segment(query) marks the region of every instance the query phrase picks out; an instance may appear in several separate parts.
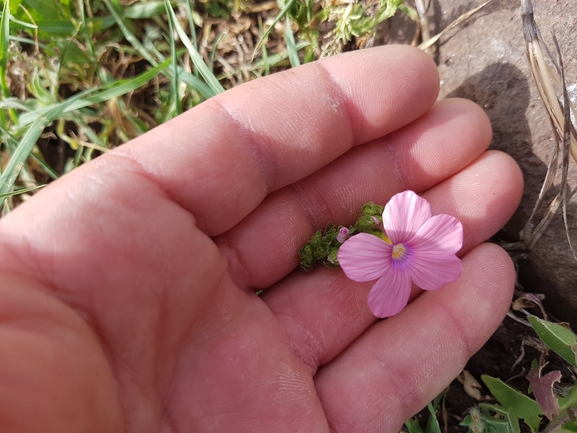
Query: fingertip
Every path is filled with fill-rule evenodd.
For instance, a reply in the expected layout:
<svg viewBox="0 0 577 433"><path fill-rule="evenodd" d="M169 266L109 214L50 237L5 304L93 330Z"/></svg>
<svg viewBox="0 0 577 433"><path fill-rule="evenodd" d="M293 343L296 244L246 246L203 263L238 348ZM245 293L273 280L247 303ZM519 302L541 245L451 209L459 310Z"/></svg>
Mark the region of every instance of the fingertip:
<svg viewBox="0 0 577 433"><path fill-rule="evenodd" d="M441 101L437 104L447 106L447 115L452 115L461 122L462 130L476 137L476 141L484 151L490 146L492 139L492 126L489 118L484 110L478 105L470 100L458 98L449 98Z"/></svg>
<svg viewBox="0 0 577 433"><path fill-rule="evenodd" d="M468 345L471 351L470 356L479 349L496 329L502 321L509 309L515 285L515 270L512 260L505 250L493 243L483 243L470 251L463 259L463 272L459 285L447 287L448 296L453 296L453 300L450 305L454 315L459 316L460 328L466 331L464 337L468 339ZM450 293L454 290L460 292ZM483 332L478 331L483 328Z"/></svg>
<svg viewBox="0 0 577 433"><path fill-rule="evenodd" d="M434 104L438 96L440 85L438 70L432 59L420 49L404 45L387 45L353 52L326 59L318 63L330 73L332 79L339 87L350 102L349 107L364 107L363 113L350 109L351 123L356 126L355 135L357 144L385 135L405 125L427 112ZM350 78L360 74L366 78L358 82ZM384 113L388 114L386 118L382 117Z"/></svg>
<svg viewBox="0 0 577 433"><path fill-rule="evenodd" d="M505 225L517 208L521 200L523 189L523 178L520 168L514 159L506 153L494 150L490 150L485 152L465 170L454 178L455 182L450 182L450 188L453 194L468 198L463 213L478 219L483 219L493 227L492 235ZM478 239L476 243L480 243L488 238Z"/></svg>
<svg viewBox="0 0 577 433"><path fill-rule="evenodd" d="M523 180L521 172L515 161L508 155L499 151L490 150L485 152L467 167L460 172L433 188L427 191L424 195L431 204L433 213L447 213L456 217L463 223L464 231L464 243L461 255L485 241L499 231L511 217L519 205L523 190Z"/></svg>

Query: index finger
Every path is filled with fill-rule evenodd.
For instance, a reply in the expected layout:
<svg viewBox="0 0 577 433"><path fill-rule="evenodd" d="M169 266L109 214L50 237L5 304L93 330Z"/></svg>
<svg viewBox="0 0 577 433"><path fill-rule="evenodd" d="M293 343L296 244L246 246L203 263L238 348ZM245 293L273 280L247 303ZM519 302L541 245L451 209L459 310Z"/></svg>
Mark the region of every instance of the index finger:
<svg viewBox="0 0 577 433"><path fill-rule="evenodd" d="M195 216L198 226L212 237L229 229L254 209L270 192L306 177L355 146L382 136L409 123L427 111L436 100L439 83L436 67L429 57L419 50L405 46L388 46L358 51L313 63L246 84L211 99L181 116L120 148L119 152L135 161L143 174L160 185L169 196Z"/></svg>

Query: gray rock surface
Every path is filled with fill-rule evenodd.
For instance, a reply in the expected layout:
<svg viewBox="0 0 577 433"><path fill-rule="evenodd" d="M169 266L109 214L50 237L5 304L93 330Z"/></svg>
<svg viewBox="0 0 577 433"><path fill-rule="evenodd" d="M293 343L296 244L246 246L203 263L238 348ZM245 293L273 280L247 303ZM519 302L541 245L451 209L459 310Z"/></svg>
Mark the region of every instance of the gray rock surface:
<svg viewBox="0 0 577 433"><path fill-rule="evenodd" d="M537 199L553 147L553 133L544 107L539 97L526 56L522 26L520 0L495 0L464 24L441 39L434 54L441 77L441 97L461 97L472 100L484 108L491 120L494 132L493 147L512 155L522 168L525 180L525 190L521 206L511 221L500 235L501 239L514 240L527 220ZM546 295L545 306L555 317L572 322L577 327L577 263L572 256L568 246L561 216L556 215L546 232L524 258L519 259L519 280L525 290ZM533 0L535 19L546 42L553 48L551 32L555 33L560 45L564 60L569 94L573 103L577 103L577 3L570 0ZM431 31L434 35L463 13L481 4L481 0L433 0L430 11ZM570 231L577 245L577 200L573 199L568 207ZM577 184L577 164L571 159L569 185L574 188ZM559 180L547 196L549 203L559 189ZM402 33L397 40L403 41Z"/></svg>

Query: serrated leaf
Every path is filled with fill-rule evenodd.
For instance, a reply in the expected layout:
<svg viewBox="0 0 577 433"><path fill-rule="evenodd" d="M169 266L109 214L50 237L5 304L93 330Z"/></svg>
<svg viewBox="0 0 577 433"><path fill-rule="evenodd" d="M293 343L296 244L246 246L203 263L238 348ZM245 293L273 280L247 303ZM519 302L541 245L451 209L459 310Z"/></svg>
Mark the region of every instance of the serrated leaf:
<svg viewBox="0 0 577 433"><path fill-rule="evenodd" d="M514 413L511 413L500 406L495 404L481 403L478 405L482 410L481 416L487 425L493 426L493 429L503 430L503 422L505 425L508 433L520 433L519 419L515 415ZM498 415L499 417L492 416L490 412L491 411Z"/></svg>
<svg viewBox="0 0 577 433"><path fill-rule="evenodd" d="M504 410L518 418L524 420L526 424L530 427L532 431L536 431L540 423L542 412L537 402L501 381L501 380L484 374L481 378L493 395L502 405Z"/></svg>
<svg viewBox="0 0 577 433"><path fill-rule="evenodd" d="M541 338L546 345L575 367L577 367L577 358L576 354L577 346L577 335L569 329L557 324L540 319L535 316L529 316L528 319L540 338Z"/></svg>
<svg viewBox="0 0 577 433"><path fill-rule="evenodd" d="M479 406L482 410L476 407L471 408L469 413L459 425L469 427L469 433L519 433L518 421L515 417L512 421L506 412L503 415L501 409L497 405L496 410L491 407L485 407L488 406L494 406L491 405L480 406ZM489 410L493 410L503 417L492 416L489 412ZM516 425L516 429L512 428L511 424Z"/></svg>

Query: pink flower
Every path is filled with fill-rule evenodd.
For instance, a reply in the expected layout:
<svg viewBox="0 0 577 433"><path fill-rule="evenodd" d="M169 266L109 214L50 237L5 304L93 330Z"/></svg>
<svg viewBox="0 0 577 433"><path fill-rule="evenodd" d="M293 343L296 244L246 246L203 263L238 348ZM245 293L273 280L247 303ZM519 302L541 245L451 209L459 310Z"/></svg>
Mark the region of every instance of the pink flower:
<svg viewBox="0 0 577 433"><path fill-rule="evenodd" d="M456 255L463 243L463 225L454 217L444 214L432 216L429 203L410 190L394 195L384 209L383 216L383 225L386 236L381 237L364 233L357 234L345 241L338 251L338 262L349 279L362 282L377 280L368 296L368 306L375 316L382 318L392 316L398 313L407 305L411 291L411 280L423 290L436 290L458 279L461 273L461 261Z"/></svg>

